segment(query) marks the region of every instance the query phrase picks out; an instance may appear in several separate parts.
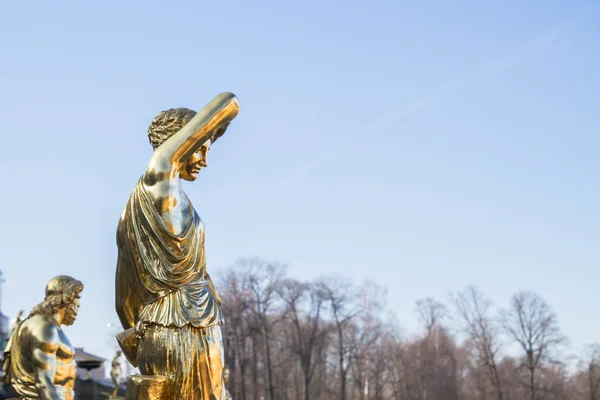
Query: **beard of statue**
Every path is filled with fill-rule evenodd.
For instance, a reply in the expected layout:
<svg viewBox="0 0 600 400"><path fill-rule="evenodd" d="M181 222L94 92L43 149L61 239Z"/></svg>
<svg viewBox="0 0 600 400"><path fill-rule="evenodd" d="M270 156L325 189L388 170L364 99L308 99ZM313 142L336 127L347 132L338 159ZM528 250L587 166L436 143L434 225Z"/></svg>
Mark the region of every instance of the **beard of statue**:
<svg viewBox="0 0 600 400"><path fill-rule="evenodd" d="M44 301L33 308L29 316L42 315L49 317L53 317L59 310L64 309L64 314L62 324L67 325L71 325L74 323L78 313L78 292L74 292L65 297L57 295L47 297Z"/></svg>
<svg viewBox="0 0 600 400"><path fill-rule="evenodd" d="M78 308L76 304L73 303L66 307L63 322L64 325L68 326L73 325L76 319L78 312Z"/></svg>

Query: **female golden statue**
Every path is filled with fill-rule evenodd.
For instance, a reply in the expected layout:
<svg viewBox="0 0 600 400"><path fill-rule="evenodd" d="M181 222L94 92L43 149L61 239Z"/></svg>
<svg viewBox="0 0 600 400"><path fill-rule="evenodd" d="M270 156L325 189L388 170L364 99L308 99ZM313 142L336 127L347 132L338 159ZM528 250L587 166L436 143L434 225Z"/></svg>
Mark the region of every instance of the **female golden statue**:
<svg viewBox="0 0 600 400"><path fill-rule="evenodd" d="M197 114L191 110L179 108L160 112L147 131L154 151L145 173L137 183L122 214L117 231L118 256L116 276L116 309L125 332L117 336L128 360L140 369L142 376L133 377L128 384L127 399L223 400L225 395L223 380L223 343L220 326L223 322L219 298L205 265L204 225L181 186L181 180L194 181L201 168L207 166L207 153L211 145L222 135L239 110L237 98L232 93L222 93Z"/></svg>

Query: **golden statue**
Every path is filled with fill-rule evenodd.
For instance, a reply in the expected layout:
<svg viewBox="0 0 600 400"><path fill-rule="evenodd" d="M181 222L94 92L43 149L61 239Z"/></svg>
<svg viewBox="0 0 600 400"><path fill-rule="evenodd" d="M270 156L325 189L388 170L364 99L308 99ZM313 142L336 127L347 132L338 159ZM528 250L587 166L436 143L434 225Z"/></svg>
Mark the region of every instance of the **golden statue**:
<svg viewBox="0 0 600 400"><path fill-rule="evenodd" d="M11 332L9 335L9 337L10 337L15 329L20 325L22 321L22 317L24 313L24 310L20 310L18 314L12 327Z"/></svg>
<svg viewBox="0 0 600 400"><path fill-rule="evenodd" d="M237 99L232 93L221 93L198 113L187 109L172 109L159 113L148 129L148 136L154 151L144 174L137 183L121 216L117 230L118 258L116 272L116 310L125 331L116 336L126 358L142 372L128 380L127 400L147 399L158 400L225 400L223 376L224 361L221 328L223 321L219 297L205 265L205 233L203 223L182 188L181 180L194 181L201 168L207 166L207 153L211 145L223 134L240 109Z"/></svg>
<svg viewBox="0 0 600 400"><path fill-rule="evenodd" d="M76 376L75 351L60 325L72 325L76 318L79 306L80 293L83 288L83 283L68 276L57 276L48 282L45 292L45 300L33 308L30 314L13 329L4 353L4 360L5 382L12 385L21 400L39 399L46 400L74 400L74 387Z"/></svg>
<svg viewBox="0 0 600 400"><path fill-rule="evenodd" d="M121 365L119 359L123 353L121 351L117 351L117 352L111 363L111 370L110 375L114 385L113 393L112 391L110 398L114 398L117 394L119 388L121 375Z"/></svg>
<svg viewBox="0 0 600 400"><path fill-rule="evenodd" d="M230 373L229 369L225 369L224 372L224 380L225 388L224 386L225 396L225 400L233 400L233 398L227 387L227 385L229 381Z"/></svg>
<svg viewBox="0 0 600 400"><path fill-rule="evenodd" d="M24 310L20 310L16 318L15 317L15 322L13 328L17 326L21 323L23 318Z"/></svg>

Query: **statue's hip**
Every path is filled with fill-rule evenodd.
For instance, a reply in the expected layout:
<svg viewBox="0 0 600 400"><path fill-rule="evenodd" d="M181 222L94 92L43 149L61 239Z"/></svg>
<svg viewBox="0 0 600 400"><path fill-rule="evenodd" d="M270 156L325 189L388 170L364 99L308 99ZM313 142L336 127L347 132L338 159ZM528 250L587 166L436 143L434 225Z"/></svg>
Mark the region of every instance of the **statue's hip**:
<svg viewBox="0 0 600 400"><path fill-rule="evenodd" d="M176 390L177 398L183 400L214 399L222 399L223 393L223 374L224 364L223 343L220 324L207 327L195 327L189 324L182 327L167 327L156 324L151 324L146 327L143 337L138 337L137 350L137 365L143 376L163 377L161 385L167 387L166 392L170 393ZM202 398L197 397L199 388L202 393Z"/></svg>

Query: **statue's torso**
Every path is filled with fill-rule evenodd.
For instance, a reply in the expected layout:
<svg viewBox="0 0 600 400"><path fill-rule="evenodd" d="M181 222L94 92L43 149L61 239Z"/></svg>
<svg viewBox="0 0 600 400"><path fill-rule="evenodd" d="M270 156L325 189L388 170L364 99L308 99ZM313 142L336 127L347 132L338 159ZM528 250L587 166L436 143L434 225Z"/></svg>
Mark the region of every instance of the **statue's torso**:
<svg viewBox="0 0 600 400"><path fill-rule="evenodd" d="M54 382L57 385L62 386L69 390L73 390L76 376L76 370L75 351L65 333L59 328L60 345L56 355L57 360L56 365L56 370Z"/></svg>
<svg viewBox="0 0 600 400"><path fill-rule="evenodd" d="M120 361L119 363L118 358L114 358L112 362L111 367L111 372L110 374L112 379L115 384L117 384L121 374Z"/></svg>
<svg viewBox="0 0 600 400"><path fill-rule="evenodd" d="M205 238L204 226L190 201L179 186L169 187L157 183L153 185L146 185L141 178L132 194L120 221L117 236L120 253L118 271L119 280L125 281L129 280L131 289L124 289L123 294L131 293L132 302L128 301L122 304L139 304L138 308L131 313L134 317L132 323L156 324L181 327L187 324L197 327L206 327L222 323L223 318L214 288L207 279L206 271L204 242ZM170 207L163 207L165 203Z"/></svg>
<svg viewBox="0 0 600 400"><path fill-rule="evenodd" d="M48 332L49 325L53 325L48 317L37 315L24 320L19 329L15 342L11 350L13 381L13 386L18 393L33 398L34 393L37 394L33 354L34 348L31 343L41 343L42 347L51 347L58 346L55 354L56 360L55 371L52 381L64 395L66 400L74 399L74 389L76 373L75 351L68 338L61 328L54 326L54 331L58 333L51 338L44 336L44 332Z"/></svg>

